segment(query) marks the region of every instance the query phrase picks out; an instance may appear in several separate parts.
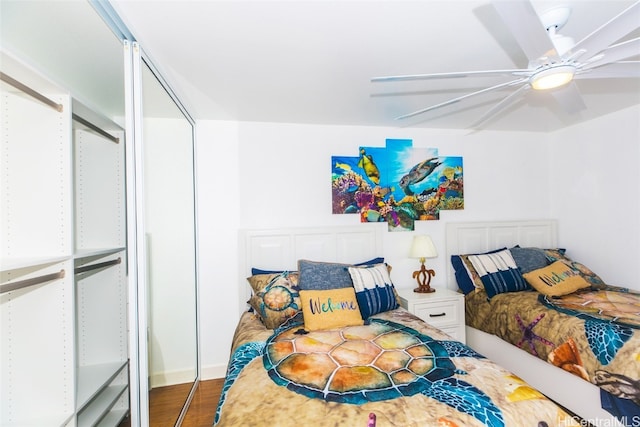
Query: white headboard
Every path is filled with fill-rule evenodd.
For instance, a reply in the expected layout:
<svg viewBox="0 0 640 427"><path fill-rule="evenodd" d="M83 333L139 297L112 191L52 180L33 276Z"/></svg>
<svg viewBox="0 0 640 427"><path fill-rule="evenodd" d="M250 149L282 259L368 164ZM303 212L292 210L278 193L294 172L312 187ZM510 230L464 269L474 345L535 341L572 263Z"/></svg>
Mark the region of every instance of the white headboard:
<svg viewBox="0 0 640 427"><path fill-rule="evenodd" d="M240 283L239 288L240 306L242 310L251 295L251 290L246 280L251 274L251 268L258 268L266 270L297 270L297 260L302 259L331 262L354 263L365 261L383 255L382 246L382 233L384 224L370 223L364 223L353 226L337 226L319 227L239 230L239 245Z"/></svg>
<svg viewBox="0 0 640 427"><path fill-rule="evenodd" d="M446 224L447 287L451 289L458 289L450 259L450 255L475 253L479 253L503 247L511 247L518 245L524 247L557 248L557 224L555 220L524 220L519 221L471 222L450 222Z"/></svg>

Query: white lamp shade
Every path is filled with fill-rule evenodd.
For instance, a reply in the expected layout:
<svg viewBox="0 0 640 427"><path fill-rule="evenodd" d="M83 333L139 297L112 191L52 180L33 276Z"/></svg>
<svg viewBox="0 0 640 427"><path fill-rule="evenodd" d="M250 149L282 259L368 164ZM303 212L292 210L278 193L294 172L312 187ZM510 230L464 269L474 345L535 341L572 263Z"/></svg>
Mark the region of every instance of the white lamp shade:
<svg viewBox="0 0 640 427"><path fill-rule="evenodd" d="M426 235L418 235L414 236L409 256L412 258L434 258L438 256L437 251L430 236Z"/></svg>

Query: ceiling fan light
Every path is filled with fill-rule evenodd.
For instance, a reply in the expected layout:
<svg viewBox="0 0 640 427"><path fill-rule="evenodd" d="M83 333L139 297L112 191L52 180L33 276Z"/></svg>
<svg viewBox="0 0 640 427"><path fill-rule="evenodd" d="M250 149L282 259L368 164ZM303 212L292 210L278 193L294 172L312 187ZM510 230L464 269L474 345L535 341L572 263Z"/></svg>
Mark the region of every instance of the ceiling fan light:
<svg viewBox="0 0 640 427"><path fill-rule="evenodd" d="M559 66L546 68L533 74L530 78L530 84L533 89L540 90L546 90L556 88L564 85L568 83L573 79L576 67L564 65L566 66Z"/></svg>

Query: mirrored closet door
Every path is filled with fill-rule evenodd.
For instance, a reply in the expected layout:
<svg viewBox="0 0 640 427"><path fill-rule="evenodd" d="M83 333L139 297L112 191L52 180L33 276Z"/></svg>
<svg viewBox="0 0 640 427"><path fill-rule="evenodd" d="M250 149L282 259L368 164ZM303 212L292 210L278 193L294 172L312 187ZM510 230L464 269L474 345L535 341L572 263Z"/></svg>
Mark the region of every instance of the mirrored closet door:
<svg viewBox="0 0 640 427"><path fill-rule="evenodd" d="M142 53L134 46L134 67L141 83L140 90L135 92L141 97L137 103L142 125L136 141L140 160L136 177L141 180L139 199L142 203L142 212L138 212L138 248L143 250L145 258L144 271L138 271L139 280L145 283L144 301L139 301L140 331L146 330L147 359L139 361L141 366L147 365L148 384L140 383L140 393L144 394L146 384L148 391L149 425L154 425L154 400L161 398L169 388L175 397L170 405L163 405L164 417L170 407L176 424L181 422L199 379L197 313L196 237L194 163L194 123L149 61L142 54L136 60L135 53ZM138 269L142 268L143 263L138 263ZM145 405L141 395L141 407Z"/></svg>

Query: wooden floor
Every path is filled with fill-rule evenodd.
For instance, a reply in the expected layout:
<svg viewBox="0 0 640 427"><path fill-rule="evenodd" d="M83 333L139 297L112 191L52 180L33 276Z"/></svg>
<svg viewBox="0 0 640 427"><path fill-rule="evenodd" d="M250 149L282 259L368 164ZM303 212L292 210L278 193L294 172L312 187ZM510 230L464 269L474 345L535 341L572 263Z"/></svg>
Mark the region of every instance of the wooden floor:
<svg viewBox="0 0 640 427"><path fill-rule="evenodd" d="M214 379L200 382L183 422L181 426L190 427L212 427L214 416L221 393L224 379Z"/></svg>
<svg viewBox="0 0 640 427"><path fill-rule="evenodd" d="M176 385L153 389L149 396L150 418L150 427L173 427L176 421L183 403L190 389L190 385ZM212 427L214 416L221 393L224 379L215 379L200 382L182 424L185 427ZM130 427L130 421L127 417L119 427Z"/></svg>
<svg viewBox="0 0 640 427"><path fill-rule="evenodd" d="M215 379L200 382L182 424L185 427L211 427L224 382L224 379ZM178 385L153 389L150 395L150 427L174 427L178 415L186 394L190 388L183 385ZM576 420L580 420L580 426L594 427L567 410ZM127 417L119 427L131 427Z"/></svg>

